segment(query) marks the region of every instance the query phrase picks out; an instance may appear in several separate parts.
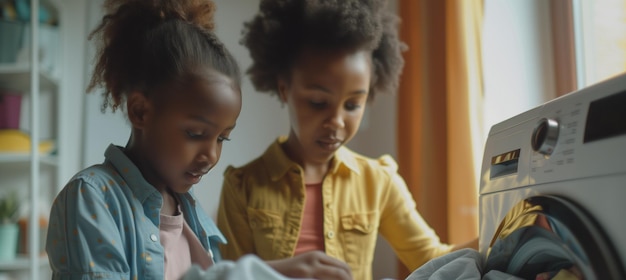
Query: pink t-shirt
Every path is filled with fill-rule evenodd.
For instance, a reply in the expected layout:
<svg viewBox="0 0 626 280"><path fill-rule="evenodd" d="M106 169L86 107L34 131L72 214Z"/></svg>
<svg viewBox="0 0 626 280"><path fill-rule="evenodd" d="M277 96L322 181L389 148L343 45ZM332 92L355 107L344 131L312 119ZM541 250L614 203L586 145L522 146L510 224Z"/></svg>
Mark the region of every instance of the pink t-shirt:
<svg viewBox="0 0 626 280"><path fill-rule="evenodd" d="M295 250L295 255L314 250L324 250L323 227L323 201L321 189L322 183L317 184L306 184L306 197L304 205L304 213L302 219L302 223L298 240Z"/></svg>
<svg viewBox="0 0 626 280"><path fill-rule="evenodd" d="M164 249L164 261L165 265L164 270L165 279L180 279L191 266L193 264L198 264L205 270L213 264L212 257L207 253L198 239L185 221L181 211L179 215L171 216L160 214L160 241Z"/></svg>

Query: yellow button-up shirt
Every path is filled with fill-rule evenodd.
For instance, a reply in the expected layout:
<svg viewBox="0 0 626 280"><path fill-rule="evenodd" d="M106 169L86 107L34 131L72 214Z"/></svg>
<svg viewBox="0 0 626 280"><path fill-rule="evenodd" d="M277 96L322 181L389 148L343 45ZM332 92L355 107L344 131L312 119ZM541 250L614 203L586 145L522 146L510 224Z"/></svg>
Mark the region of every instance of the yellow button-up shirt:
<svg viewBox="0 0 626 280"><path fill-rule="evenodd" d="M416 210L416 205L403 180L397 172L397 164L388 154L377 159L366 158L343 147L336 152L330 168L322 183L322 193L324 212L323 219L325 250L328 255L344 261L351 267L354 279L367 280L372 278L372 263L378 232L384 237L395 251L400 260L412 271L432 258L448 253L451 249L450 245L442 244L436 234ZM293 256L299 236L305 200L305 187L302 168L288 158L280 146L287 138L281 137L269 147L263 155L240 168L227 167L217 218L218 226L229 243L220 247L223 258L235 260L245 254L253 253L265 260L281 259Z"/></svg>

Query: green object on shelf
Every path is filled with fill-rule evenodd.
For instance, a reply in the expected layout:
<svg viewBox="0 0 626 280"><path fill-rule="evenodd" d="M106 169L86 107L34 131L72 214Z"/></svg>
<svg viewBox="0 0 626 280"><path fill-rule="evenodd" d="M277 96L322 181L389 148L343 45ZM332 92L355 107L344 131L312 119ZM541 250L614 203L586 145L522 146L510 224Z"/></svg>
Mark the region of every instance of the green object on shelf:
<svg viewBox="0 0 626 280"><path fill-rule="evenodd" d="M18 219L19 203L18 196L12 192L0 197L0 225L9 224L16 224Z"/></svg>
<svg viewBox="0 0 626 280"><path fill-rule="evenodd" d="M0 261L14 260L16 256L19 232L19 227L17 222L19 209L19 200L15 192L10 192L0 196Z"/></svg>
<svg viewBox="0 0 626 280"><path fill-rule="evenodd" d="M16 223L10 224L0 224L0 261L6 261L15 260L17 253L17 245L19 229Z"/></svg>

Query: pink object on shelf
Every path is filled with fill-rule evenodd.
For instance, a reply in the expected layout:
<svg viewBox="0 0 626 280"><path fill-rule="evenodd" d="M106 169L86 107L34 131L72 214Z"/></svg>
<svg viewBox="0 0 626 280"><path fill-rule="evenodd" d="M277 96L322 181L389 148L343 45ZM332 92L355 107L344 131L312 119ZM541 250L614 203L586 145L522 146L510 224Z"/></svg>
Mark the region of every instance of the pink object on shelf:
<svg viewBox="0 0 626 280"><path fill-rule="evenodd" d="M0 129L19 129L20 121L21 95L17 93L6 91L0 91Z"/></svg>

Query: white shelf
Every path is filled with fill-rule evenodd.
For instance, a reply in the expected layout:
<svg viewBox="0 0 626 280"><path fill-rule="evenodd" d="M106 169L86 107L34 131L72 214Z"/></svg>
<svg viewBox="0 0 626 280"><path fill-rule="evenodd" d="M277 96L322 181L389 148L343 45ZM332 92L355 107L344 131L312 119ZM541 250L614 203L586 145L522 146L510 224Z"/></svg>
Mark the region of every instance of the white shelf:
<svg viewBox="0 0 626 280"><path fill-rule="evenodd" d="M13 90L26 94L31 92L30 83L30 64L0 64L0 89ZM58 88L58 81L44 72L40 72L40 91L45 92L56 92Z"/></svg>
<svg viewBox="0 0 626 280"><path fill-rule="evenodd" d="M61 24L57 26L41 25L35 19L24 24L24 29L21 49L15 59L2 61L20 61L16 63L6 62L0 64L0 90L23 95L22 101L21 124L29 132L29 138L35 139L49 138L56 143L62 142L60 130L65 100L66 96L60 91L67 91L68 80L64 77L64 62L73 60L74 53L64 48L80 45L82 41L68 39L72 33L84 33L68 24L80 10L73 7L84 7L80 0L30 0L31 19L39 18L39 9L43 7ZM38 228L39 214L50 210L42 207L51 202L60 182L64 181L60 174L66 166L61 161L56 144L44 153L36 149L31 151L23 150L19 153L0 152L0 191L4 188L19 188L29 207L27 220L29 228ZM30 257L21 253L16 259L8 261L0 261L0 279L50 279L50 265L46 255L37 254ZM45 238L44 234L33 229L25 238L26 244L35 244ZM31 86L31 76L34 72L38 88ZM35 157L38 164L30 164ZM31 50L38 50L38 54L33 54ZM84 20L75 20L78 24ZM31 71L32 66L37 70Z"/></svg>
<svg viewBox="0 0 626 280"><path fill-rule="evenodd" d="M26 163L30 163L30 155L27 153L4 153L0 152L0 164ZM54 166L58 166L58 158L56 155L48 154L40 154L40 162L47 165Z"/></svg>
<svg viewBox="0 0 626 280"><path fill-rule="evenodd" d="M31 262L29 256L19 256L15 259L10 261L0 261L0 272L23 270L29 269L31 266ZM40 256L38 262L39 267L49 265L47 256Z"/></svg>

